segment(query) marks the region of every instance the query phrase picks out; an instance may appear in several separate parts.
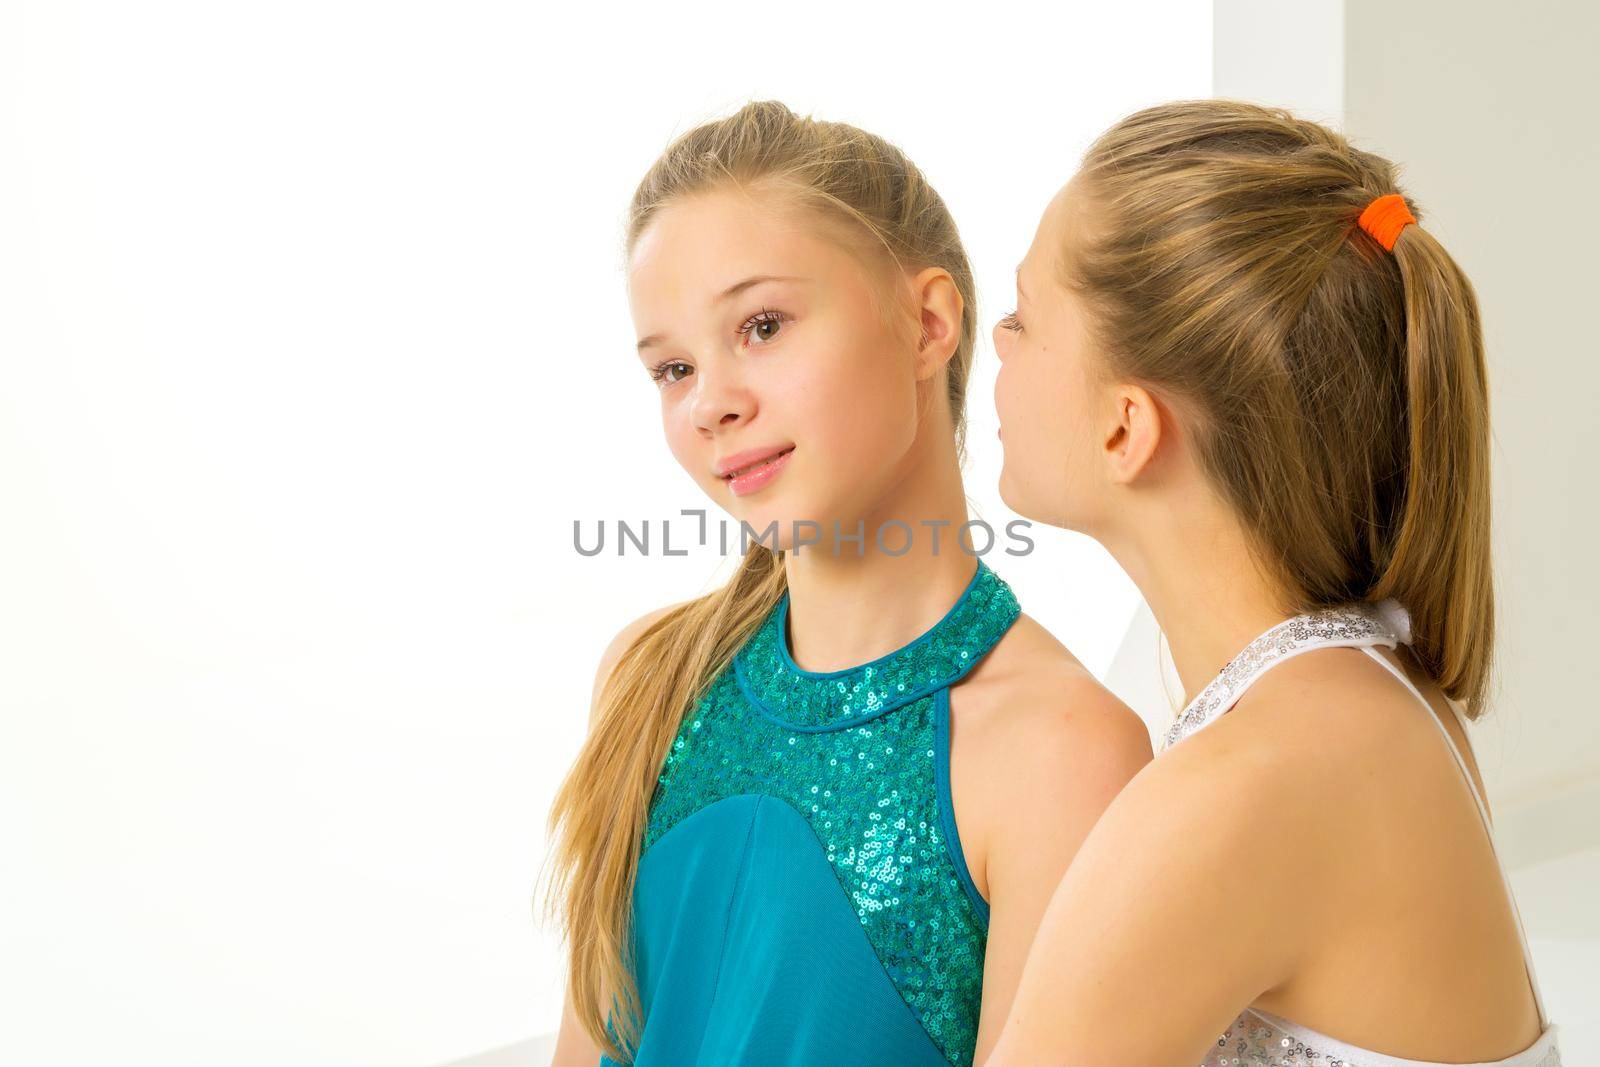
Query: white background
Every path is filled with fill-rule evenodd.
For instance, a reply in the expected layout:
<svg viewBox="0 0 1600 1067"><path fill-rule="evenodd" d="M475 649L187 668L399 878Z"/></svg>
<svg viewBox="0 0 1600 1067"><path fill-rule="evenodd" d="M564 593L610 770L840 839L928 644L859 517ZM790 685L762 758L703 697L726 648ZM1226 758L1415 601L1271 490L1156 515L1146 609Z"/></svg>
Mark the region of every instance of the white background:
<svg viewBox="0 0 1600 1067"><path fill-rule="evenodd" d="M88 3L10 0L0 11L0 918L0 1063L429 1065L554 1027L561 985L554 933L535 924L532 899L549 799L579 743L599 650L629 618L717 584L717 556L583 559L572 550L572 521L665 519L704 502L662 444L654 389L635 359L619 259L622 213L636 181L673 134L761 95L884 134L905 148L949 201L978 270L982 329L971 395L973 513L1001 528L988 326L1012 304L1012 277L1044 205L1092 135L1139 105L1211 92L1211 5L1197 1L1025 9L964 4L644 7L463 3ZM1026 606L1098 672L1108 666L1139 599L1102 551L1078 537L1034 528L1035 555L997 558Z"/></svg>

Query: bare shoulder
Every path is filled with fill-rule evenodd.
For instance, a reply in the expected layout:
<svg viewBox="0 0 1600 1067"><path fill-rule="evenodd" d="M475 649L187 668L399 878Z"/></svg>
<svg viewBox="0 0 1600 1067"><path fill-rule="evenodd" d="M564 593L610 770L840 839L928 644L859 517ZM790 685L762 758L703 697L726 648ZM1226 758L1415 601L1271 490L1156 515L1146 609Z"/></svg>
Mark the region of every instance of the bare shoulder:
<svg viewBox="0 0 1600 1067"><path fill-rule="evenodd" d="M590 720L592 725L599 706L599 698L607 680L625 651L660 619L677 609L693 601L683 600L652 610L625 624L609 642L602 653L595 675L591 697Z"/></svg>
<svg viewBox="0 0 1600 1067"><path fill-rule="evenodd" d="M1128 1010L1128 1004L1197 1006L1214 1020L1223 1020L1285 980L1301 950L1302 885L1321 885L1322 856L1287 832L1296 819L1280 807L1254 802L1245 795L1258 787L1280 788L1257 774L1260 749L1238 745L1222 730L1228 715L1149 761L1110 802L1079 846L1050 901L1030 959L1039 988L1077 991L1070 1001L1096 1004L1098 1014ZM1196 988L1180 979L1202 972L1216 979Z"/></svg>
<svg viewBox="0 0 1600 1067"><path fill-rule="evenodd" d="M1385 878L1377 898L1371 871L1432 872L1443 868L1447 840L1480 841L1470 800L1463 806L1458 773L1416 698L1386 668L1358 649L1330 648L1308 652L1277 664L1250 687L1230 712L1168 749L1139 772L1108 808L1080 856L1083 884L1102 884L1110 895L1151 880L1149 901L1195 926L1229 925L1248 914L1262 951L1322 952L1350 931L1357 901L1396 913L1396 900L1408 907L1435 907L1426 878ZM1248 865L1249 877L1213 880L1219 856ZM1265 862L1271 857L1301 857L1300 862Z"/></svg>
<svg viewBox="0 0 1600 1067"><path fill-rule="evenodd" d="M1235 709L1203 733L1226 726L1235 746L1247 746L1260 773L1283 783L1262 782L1251 790L1270 793L1299 791L1300 797L1275 797L1293 808L1329 854L1366 854L1376 850L1417 848L1438 839L1441 820L1451 819L1475 840L1476 809L1462 787L1461 773L1440 734L1442 728L1461 754L1477 791L1483 795L1483 782L1467 736L1443 696L1416 664L1385 649L1375 650L1385 663L1357 648L1330 648L1311 651L1275 666L1250 689ZM1389 668L1401 671L1425 698L1426 708Z"/></svg>
<svg viewBox="0 0 1600 1067"><path fill-rule="evenodd" d="M1387 743L1396 691L1412 700L1410 723L1418 722L1415 701L1370 655L1331 648L1292 658L1261 677L1231 711L1145 764L1110 801L1073 856L1042 921L1028 962L1035 989L1077 991L1065 1000L1108 1010L1125 1010L1131 995L1141 1004L1188 1006L1194 1014L1183 1025L1201 1034L1266 993L1283 989L1355 929L1374 929L1373 916L1407 924L1430 900L1375 893L1374 873L1428 866L1414 848L1376 847L1383 840L1353 826L1379 827L1370 779L1389 777L1362 754ZM1350 973L1382 973L1394 958L1345 953ZM1045 999L1033 993L1023 1010L1049 1014ZM1182 980L1198 972L1214 976L1202 989ZM997 886L1006 884L999 852L991 861ZM1352 910L1352 902L1372 901L1365 916ZM1008 847L1002 830L994 848ZM1035 823L1046 813L1030 809Z"/></svg>
<svg viewBox="0 0 1600 1067"><path fill-rule="evenodd" d="M1397 694L1414 703L1412 698L1357 648L1317 649L1282 661L1258 678L1227 713L1166 751L1141 787L1158 803L1166 801L1166 792L1197 788L1203 781L1226 782L1226 788L1211 791L1227 797L1209 806L1214 821L1293 811L1299 798L1316 797L1307 808L1323 807L1346 779L1359 775L1393 723Z"/></svg>
<svg viewBox="0 0 1600 1067"><path fill-rule="evenodd" d="M1228 725L1225 735L1238 735L1235 745L1244 747L1267 770L1314 772L1324 796L1382 789L1386 771L1396 770L1417 759L1436 765L1441 741L1436 723L1429 721L1430 711L1386 667L1358 648L1316 649L1275 665L1248 690L1235 709L1203 733ZM1453 725L1453 716L1436 693L1437 709L1445 723ZM1430 684L1393 659L1424 693Z"/></svg>
<svg viewBox="0 0 1600 1067"><path fill-rule="evenodd" d="M1393 837L1397 806L1416 799L1416 766L1431 764L1436 772L1439 739L1416 700L1390 673L1356 648L1315 649L1278 664L1254 683L1230 712L1166 751L1132 782L1112 813L1136 847L1174 850L1246 847L1250 841L1292 840L1300 853L1321 856L1324 869L1341 869L1340 857L1367 854L1375 837ZM1310 881L1331 887L1329 878Z"/></svg>
<svg viewBox="0 0 1600 1067"><path fill-rule="evenodd" d="M1029 856L1029 862L1042 870L1062 868L1109 801L1152 758L1150 735L1143 721L1039 623L1024 613L973 671L951 691L951 788L976 885L984 892L1008 850ZM1017 819L1017 812L1031 812L1039 818Z"/></svg>
<svg viewBox="0 0 1600 1067"><path fill-rule="evenodd" d="M1025 612L963 681L952 690L953 729L962 731L978 758L1050 760L1066 750L1076 756L1141 765L1151 758L1149 731L1137 714L1107 689L1058 639Z"/></svg>
<svg viewBox="0 0 1600 1067"><path fill-rule="evenodd" d="M1189 915L1202 925L1231 921L1241 915L1259 916L1259 928L1285 937L1297 898L1304 899L1308 883L1321 889L1326 879L1307 879L1301 864L1264 862L1291 841L1294 854L1317 857L1319 870L1327 864L1324 836L1337 822L1326 816L1326 798L1315 785L1314 757L1277 745L1231 713L1171 747L1141 768L1109 804L1077 860L1085 877L1115 896L1140 885L1150 906ZM1221 864L1243 863L1249 868L1247 878L1214 878Z"/></svg>

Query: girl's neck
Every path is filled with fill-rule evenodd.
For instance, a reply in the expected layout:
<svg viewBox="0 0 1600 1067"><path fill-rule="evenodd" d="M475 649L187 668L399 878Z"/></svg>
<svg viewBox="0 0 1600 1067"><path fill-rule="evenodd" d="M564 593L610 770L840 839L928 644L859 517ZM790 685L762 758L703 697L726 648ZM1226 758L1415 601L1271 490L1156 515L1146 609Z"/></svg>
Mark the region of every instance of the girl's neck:
<svg viewBox="0 0 1600 1067"><path fill-rule="evenodd" d="M1123 514L1123 528L1099 538L1140 589L1166 639L1188 703L1254 638L1288 617L1276 585L1261 571L1235 518L1217 502L1192 507L1151 509L1146 514Z"/></svg>
<svg viewBox="0 0 1600 1067"><path fill-rule="evenodd" d="M800 668L823 673L865 663L907 645L937 623L959 597L976 572L978 559L957 540L969 515L952 437L947 430L941 439L937 434L894 486L860 521L861 542L840 542L836 553L832 545L832 520L822 522L822 541L786 554L784 562L789 593L788 623L792 657ZM985 550L987 538L981 530L972 532L972 550ZM848 537L857 533L856 521L840 519L840 532ZM880 528L884 547L893 553L908 545L903 554L893 556L878 547Z"/></svg>

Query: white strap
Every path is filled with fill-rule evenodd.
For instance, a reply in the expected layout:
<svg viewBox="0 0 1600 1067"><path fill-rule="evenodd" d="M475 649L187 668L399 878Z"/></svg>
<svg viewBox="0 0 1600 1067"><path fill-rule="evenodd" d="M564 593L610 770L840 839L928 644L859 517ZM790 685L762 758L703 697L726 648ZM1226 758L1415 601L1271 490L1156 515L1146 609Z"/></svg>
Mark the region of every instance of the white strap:
<svg viewBox="0 0 1600 1067"><path fill-rule="evenodd" d="M1495 842L1494 833L1485 802L1478 790L1465 760L1452 735L1435 713L1431 705L1407 676L1371 647L1362 650L1395 676L1422 704L1429 720L1437 726L1458 766L1478 809L1483 826L1501 874L1507 897L1513 913L1523 953L1525 968L1535 1000L1541 1031L1548 1026L1543 999L1539 988L1523 923L1506 869ZM1465 735L1466 724L1457 705L1446 696L1446 701Z"/></svg>
<svg viewBox="0 0 1600 1067"><path fill-rule="evenodd" d="M1321 648L1359 647L1376 643L1392 647L1400 640L1387 614L1387 603L1377 612L1364 608L1329 609L1297 616L1275 625L1250 642L1190 702L1171 723L1161 743L1162 752L1224 715L1268 669L1298 655Z"/></svg>

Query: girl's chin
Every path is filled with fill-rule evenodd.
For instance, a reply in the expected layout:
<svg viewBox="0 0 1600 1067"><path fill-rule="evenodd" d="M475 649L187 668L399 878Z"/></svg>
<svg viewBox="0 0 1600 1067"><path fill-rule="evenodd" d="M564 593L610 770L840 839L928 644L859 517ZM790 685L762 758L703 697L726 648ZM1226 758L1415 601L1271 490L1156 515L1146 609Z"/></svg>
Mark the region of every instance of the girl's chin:
<svg viewBox="0 0 1600 1067"><path fill-rule="evenodd" d="M743 533L747 544L759 540L765 545L792 552L798 548L802 550L822 541L829 531L829 523L812 518L813 512L793 506L789 501L762 506L734 507L728 508L731 521L730 540L735 540ZM748 532L742 531L741 524L749 528Z"/></svg>
<svg viewBox="0 0 1600 1067"><path fill-rule="evenodd" d="M735 532L741 522L749 525L758 533L774 522L778 523L780 530L787 529L789 521L788 516L789 509L778 507L768 500L752 501L735 497L724 487L714 501L726 515L729 524Z"/></svg>
<svg viewBox="0 0 1600 1067"><path fill-rule="evenodd" d="M734 522L747 524L752 530L751 537L764 536L770 542L773 536L779 537L780 543L785 543L792 538L792 530L798 521L804 531L803 521L795 515L792 508L766 504L758 506L741 505L737 502L727 510Z"/></svg>

